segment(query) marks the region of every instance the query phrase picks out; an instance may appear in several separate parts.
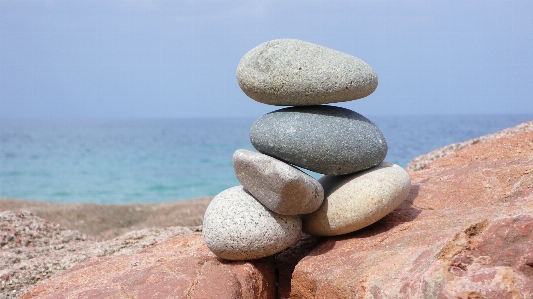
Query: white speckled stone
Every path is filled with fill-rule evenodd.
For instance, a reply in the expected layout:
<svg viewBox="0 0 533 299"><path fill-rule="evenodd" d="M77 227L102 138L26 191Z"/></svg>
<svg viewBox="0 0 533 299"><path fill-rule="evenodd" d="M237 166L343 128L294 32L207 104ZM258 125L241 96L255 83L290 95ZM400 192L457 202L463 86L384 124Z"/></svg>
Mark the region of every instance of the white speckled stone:
<svg viewBox="0 0 533 299"><path fill-rule="evenodd" d="M365 227L381 219L400 205L408 196L410 188L410 178L407 172L399 166L391 163L383 162L379 165L365 171L343 176L325 176L318 180L324 188L325 198L321 207L313 213L303 216L303 231L310 234L322 236L331 236L349 233Z"/></svg>
<svg viewBox="0 0 533 299"><path fill-rule="evenodd" d="M360 114L345 108L325 105L293 107L277 110L267 114L255 121L250 130L250 140L253 146L260 152L297 166L319 173L330 175L342 175L364 170L379 164L385 159L388 148L384 137L379 129L369 120Z"/></svg>
<svg viewBox="0 0 533 299"><path fill-rule="evenodd" d="M311 213L318 209L322 203L324 196L323 189L319 182L307 174L296 168L270 156L244 149L240 149L235 152L233 156L233 163L235 172L238 179L246 190L256 199L273 212L284 215L294 215Z"/></svg>
<svg viewBox="0 0 533 299"><path fill-rule="evenodd" d="M259 102L272 105L293 106L315 105L354 100L368 96L377 88L378 80L376 73L368 64L358 58L342 52L304 41L293 39L278 39L263 43L251 50L243 56L237 67L237 78L239 85L246 95Z"/></svg>
<svg viewBox="0 0 533 299"><path fill-rule="evenodd" d="M205 213L203 225L203 237L209 249L221 258L229 260L248 260L260 258L272 255L285 249L294 243L301 232L301 216L288 216L276 214L265 207L244 190L242 186L236 186L228 189L218 194L209 205Z"/></svg>

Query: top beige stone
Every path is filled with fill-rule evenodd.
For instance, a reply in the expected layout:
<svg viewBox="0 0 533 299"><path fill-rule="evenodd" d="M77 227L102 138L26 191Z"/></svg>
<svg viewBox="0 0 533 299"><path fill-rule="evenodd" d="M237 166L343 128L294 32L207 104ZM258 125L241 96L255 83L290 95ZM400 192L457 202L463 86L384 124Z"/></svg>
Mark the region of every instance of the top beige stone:
<svg viewBox="0 0 533 299"><path fill-rule="evenodd" d="M239 85L246 95L259 102L271 105L286 106L301 106L325 104L359 99L370 95L377 87L378 81L376 73L368 64L358 58L342 52L304 41L293 39L277 39L259 45L244 55L237 67L237 78Z"/></svg>

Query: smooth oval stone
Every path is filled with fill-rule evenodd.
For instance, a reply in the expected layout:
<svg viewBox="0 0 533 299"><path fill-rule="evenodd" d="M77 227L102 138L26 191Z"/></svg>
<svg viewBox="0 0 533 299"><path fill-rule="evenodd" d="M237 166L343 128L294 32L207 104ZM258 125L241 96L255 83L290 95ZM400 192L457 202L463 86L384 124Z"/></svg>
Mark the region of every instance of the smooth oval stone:
<svg viewBox="0 0 533 299"><path fill-rule="evenodd" d="M304 216L303 223L304 232L315 235L324 236L331 236L349 233L365 227L379 220L397 208L408 196L410 188L410 178L407 172L399 166L391 163L384 162L373 168L357 173L344 176L325 176L318 180L324 188L325 198L321 207L313 213Z"/></svg>
<svg viewBox="0 0 533 299"><path fill-rule="evenodd" d="M296 168L270 156L255 152L243 149L238 149L233 156L233 163L235 172L238 179L245 189L257 200L273 212L284 215L294 215L311 213L318 209L322 203L324 196L323 188L319 182L307 174Z"/></svg>
<svg viewBox="0 0 533 299"><path fill-rule="evenodd" d="M259 102L272 105L291 106L299 106L314 105L355 100L368 96L377 88L378 80L376 73L369 65L360 59L351 55L308 42L294 39L278 39L263 43L251 50L243 56L237 67L237 75L238 84L246 95Z"/></svg>
<svg viewBox="0 0 533 299"><path fill-rule="evenodd" d="M254 122L250 131L250 140L254 147L260 152L303 168L319 173L329 175L343 175L366 169L376 165L383 161L387 153L387 144L380 130L369 120L363 116L348 109L331 106L321 105L319 106L291 107L282 109L266 114Z"/></svg>
<svg viewBox="0 0 533 299"><path fill-rule="evenodd" d="M280 215L270 211L244 190L242 186L238 186L227 189L216 195L209 205L205 213L203 225L203 237L209 249L221 258L229 260L250 260L272 255L285 249L294 243L301 232L301 216L292 216Z"/></svg>

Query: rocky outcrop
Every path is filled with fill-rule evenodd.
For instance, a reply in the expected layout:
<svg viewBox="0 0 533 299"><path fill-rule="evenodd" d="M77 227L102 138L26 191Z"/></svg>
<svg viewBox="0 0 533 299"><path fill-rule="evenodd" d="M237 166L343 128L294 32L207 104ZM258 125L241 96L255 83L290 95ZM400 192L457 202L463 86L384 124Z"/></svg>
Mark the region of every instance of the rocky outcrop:
<svg viewBox="0 0 533 299"><path fill-rule="evenodd" d="M412 186L408 199L396 210L371 226L351 234L328 239L312 251L297 264L292 276L291 298L533 298L533 131L520 131L523 125L513 134L500 134L499 138L486 138L427 164L422 171L411 172Z"/></svg>
<svg viewBox="0 0 533 299"><path fill-rule="evenodd" d="M176 236L194 233L191 229L183 227L154 228L132 231L114 239L101 241L74 230L67 230L58 224L47 221L27 211L5 211L0 213L0 298L17 298L41 281L55 277L59 273L63 272L93 257L107 257L118 255L135 253L163 241Z"/></svg>
<svg viewBox="0 0 533 299"><path fill-rule="evenodd" d="M426 160L423 169L410 172L412 186L407 200L398 208L381 220L356 232L335 237L318 237L302 234L294 245L272 257L245 262L228 262L218 258L208 250L199 233L189 233L175 236L153 244L140 251L125 252L111 257L94 257L55 277L42 283L21 298L83 297L100 298L107 296L119 298L156 298L172 296L179 298L270 298L295 298L533 298L533 121L508 130L481 138L434 160Z"/></svg>
<svg viewBox="0 0 533 299"><path fill-rule="evenodd" d="M201 234L195 233L169 239L152 247L133 254L125 254L112 257L103 257L93 258L73 268L49 282L38 286L31 291L21 296L20 299L37 298L275 298L275 277L271 259L262 259L251 262L235 262L231 263L220 260L206 247Z"/></svg>
<svg viewBox="0 0 533 299"><path fill-rule="evenodd" d="M451 155L463 148L476 144L480 142L486 143L499 138L507 136L511 136L521 132L528 132L533 131L533 123L531 120L530 122L526 122L514 127L503 130L499 132L483 136L470 140L463 142L451 144L435 150L427 154L418 157L412 160L406 167L407 171L417 171L423 169L434 161L441 158Z"/></svg>

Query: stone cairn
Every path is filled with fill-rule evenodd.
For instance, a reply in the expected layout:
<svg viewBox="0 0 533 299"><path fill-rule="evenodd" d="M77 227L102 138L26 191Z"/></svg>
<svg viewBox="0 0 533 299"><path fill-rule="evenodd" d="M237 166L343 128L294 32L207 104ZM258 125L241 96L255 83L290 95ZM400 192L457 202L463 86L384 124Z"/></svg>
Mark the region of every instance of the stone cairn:
<svg viewBox="0 0 533 299"><path fill-rule="evenodd" d="M356 100L370 95L377 87L377 75L369 65L354 56L314 44L294 39L278 39L261 44L244 55L237 68L237 80L244 93L254 100L265 104L290 107L271 112L256 120L250 131L251 144L260 152L238 149L233 156L234 171L242 186L232 187L216 195L206 210L203 225L203 237L209 249L221 258L229 260L251 260L272 255L285 249L294 243L301 232L322 236L332 236L353 232L374 223L398 207L407 197L410 187L410 177L404 169L397 165L383 161L387 153L387 144L380 130L364 116L348 109L323 104ZM294 166L325 174L318 181Z"/></svg>

